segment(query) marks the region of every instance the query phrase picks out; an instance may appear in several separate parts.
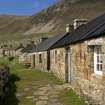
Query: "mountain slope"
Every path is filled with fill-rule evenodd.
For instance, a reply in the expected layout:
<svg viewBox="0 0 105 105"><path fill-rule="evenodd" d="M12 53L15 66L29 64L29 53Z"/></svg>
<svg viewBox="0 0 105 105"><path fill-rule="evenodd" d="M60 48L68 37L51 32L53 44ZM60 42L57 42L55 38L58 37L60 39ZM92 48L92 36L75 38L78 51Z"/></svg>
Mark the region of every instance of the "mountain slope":
<svg viewBox="0 0 105 105"><path fill-rule="evenodd" d="M0 16L0 21L1 19L0 24L0 33L4 34L2 33L6 34L7 33L16 33L16 32L20 33L24 32L29 29L30 25L30 24L29 20L30 21L29 17L15 16L7 16L5 15L3 16L4 15Z"/></svg>
<svg viewBox="0 0 105 105"><path fill-rule="evenodd" d="M49 32L51 31L59 33L60 32L64 32L65 30L65 25L69 23L72 23L75 18L85 18L89 19L89 20L94 18L99 15L105 12L105 0L61 0L63 1L59 2L56 4L46 9L45 9L39 13L34 15L30 18L32 18L31 20L33 25L33 29L32 27L31 30L27 32L27 34L32 33L39 32L37 33Z"/></svg>
<svg viewBox="0 0 105 105"><path fill-rule="evenodd" d="M52 34L56 34L60 33L65 32L65 25L69 23L72 24L73 20L77 18L85 18L90 20L104 13L105 11L105 0L59 0L59 2L45 9L40 12L29 17L17 16L0 16L0 38L4 38L12 36L16 36L13 38L20 37L26 35L32 35L32 34L36 37L38 35L43 33L44 34L48 34L48 35ZM37 34L38 33L40 34Z"/></svg>

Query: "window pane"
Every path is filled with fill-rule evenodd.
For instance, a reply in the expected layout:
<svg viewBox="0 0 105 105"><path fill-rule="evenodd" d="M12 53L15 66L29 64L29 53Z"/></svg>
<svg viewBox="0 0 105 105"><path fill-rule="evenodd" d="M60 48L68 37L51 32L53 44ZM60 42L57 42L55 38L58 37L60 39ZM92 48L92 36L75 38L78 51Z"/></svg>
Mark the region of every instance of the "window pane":
<svg viewBox="0 0 105 105"><path fill-rule="evenodd" d="M99 64L97 64L97 71L99 71Z"/></svg>
<svg viewBox="0 0 105 105"><path fill-rule="evenodd" d="M100 63L104 63L102 61L102 55L100 55Z"/></svg>
<svg viewBox="0 0 105 105"><path fill-rule="evenodd" d="M99 56L97 56L97 63L101 62L100 61Z"/></svg>
<svg viewBox="0 0 105 105"><path fill-rule="evenodd" d="M94 50L95 51L94 54L94 58L95 62L94 60L95 64L95 71L102 71L102 62L103 64L102 60L101 47L102 46L96 46Z"/></svg>
<svg viewBox="0 0 105 105"><path fill-rule="evenodd" d="M102 64L100 64L100 71L102 71Z"/></svg>

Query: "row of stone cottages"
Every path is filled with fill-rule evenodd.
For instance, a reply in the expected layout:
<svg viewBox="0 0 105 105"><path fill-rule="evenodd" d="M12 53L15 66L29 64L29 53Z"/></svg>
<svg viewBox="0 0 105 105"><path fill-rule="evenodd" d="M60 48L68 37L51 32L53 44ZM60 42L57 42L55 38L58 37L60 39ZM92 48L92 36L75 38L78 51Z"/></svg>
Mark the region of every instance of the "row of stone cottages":
<svg viewBox="0 0 105 105"><path fill-rule="evenodd" d="M63 35L61 35L46 39L47 40L43 41L31 50L31 54L30 52L28 55L29 60L30 58L31 66L37 70L48 71L52 72L60 79L71 84L71 85L77 93L81 95L86 97L87 100L97 105L102 104L105 100L105 52L105 14L103 14L103 15L96 18L89 22L86 21L88 20L78 20L78 19L74 21L74 28L75 30L73 32L69 33L69 24L67 28L66 27L67 32Z"/></svg>

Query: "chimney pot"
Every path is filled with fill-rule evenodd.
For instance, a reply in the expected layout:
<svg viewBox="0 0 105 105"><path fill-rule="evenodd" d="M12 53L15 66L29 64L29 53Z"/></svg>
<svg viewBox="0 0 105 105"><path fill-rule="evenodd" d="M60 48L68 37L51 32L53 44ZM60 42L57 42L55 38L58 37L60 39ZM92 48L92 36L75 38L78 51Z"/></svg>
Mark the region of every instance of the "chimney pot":
<svg viewBox="0 0 105 105"><path fill-rule="evenodd" d="M66 24L66 33L69 33L70 31L70 24Z"/></svg>
<svg viewBox="0 0 105 105"><path fill-rule="evenodd" d="M76 29L80 26L87 23L89 21L86 19L76 19L73 21L74 29Z"/></svg>
<svg viewBox="0 0 105 105"><path fill-rule="evenodd" d="M47 37L42 37L40 40L40 42L42 42L46 40L47 39L49 38Z"/></svg>

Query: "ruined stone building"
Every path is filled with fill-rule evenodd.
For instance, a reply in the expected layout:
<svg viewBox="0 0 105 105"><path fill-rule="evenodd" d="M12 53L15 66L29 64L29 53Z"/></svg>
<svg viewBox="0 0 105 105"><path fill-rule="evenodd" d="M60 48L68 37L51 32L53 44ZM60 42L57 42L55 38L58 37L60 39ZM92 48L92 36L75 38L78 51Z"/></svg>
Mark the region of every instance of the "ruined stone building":
<svg viewBox="0 0 105 105"><path fill-rule="evenodd" d="M30 54L29 54L31 50L35 47L35 44L33 43L28 43L26 46L22 47L22 49L19 48L19 50L17 50L17 53L21 54L19 56L19 63L22 63L30 65L31 59L31 58Z"/></svg>

